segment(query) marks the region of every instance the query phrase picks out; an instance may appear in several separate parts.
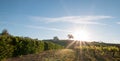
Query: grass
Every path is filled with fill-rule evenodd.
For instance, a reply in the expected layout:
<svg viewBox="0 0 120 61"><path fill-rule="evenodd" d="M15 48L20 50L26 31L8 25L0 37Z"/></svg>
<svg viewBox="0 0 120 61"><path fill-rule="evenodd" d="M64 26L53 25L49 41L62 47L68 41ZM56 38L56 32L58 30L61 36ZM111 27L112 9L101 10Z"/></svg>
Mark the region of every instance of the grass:
<svg viewBox="0 0 120 61"><path fill-rule="evenodd" d="M44 52L37 54L23 55L25 56L20 57L10 58L5 61L74 61L75 57L75 52L73 50L69 49L62 49L60 50L52 50Z"/></svg>
<svg viewBox="0 0 120 61"><path fill-rule="evenodd" d="M71 46L74 48L69 47L72 49L67 49L53 50L45 51L38 54L34 54L24 55L20 57L11 58L4 60L7 61L120 61L120 48L116 46L112 45L114 46L110 45L111 46L107 45L102 46L104 45L99 46L101 45L94 46L96 45L85 45L81 46L74 44L76 45Z"/></svg>
<svg viewBox="0 0 120 61"><path fill-rule="evenodd" d="M11 58L4 60L7 61L120 61L120 57L119 55L116 59L116 57L112 57L111 55L106 53L102 54L99 52L95 52L95 55L93 51L88 51L90 50L86 51L79 49L62 49L60 50L51 50L43 52L38 54L34 54L24 55L20 57Z"/></svg>

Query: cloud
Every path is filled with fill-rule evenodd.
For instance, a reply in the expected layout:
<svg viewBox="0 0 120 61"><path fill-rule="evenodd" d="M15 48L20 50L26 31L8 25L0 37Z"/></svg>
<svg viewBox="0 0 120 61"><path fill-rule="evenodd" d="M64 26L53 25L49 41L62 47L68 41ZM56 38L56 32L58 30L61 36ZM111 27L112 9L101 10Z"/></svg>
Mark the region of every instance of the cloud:
<svg viewBox="0 0 120 61"><path fill-rule="evenodd" d="M69 23L82 24L100 24L105 25L103 23L97 22L101 20L113 18L112 16L106 16L102 15L104 16L70 16L58 17L54 18L42 17L37 16L33 17L32 18L32 19L40 21L53 22L64 22Z"/></svg>
<svg viewBox="0 0 120 61"><path fill-rule="evenodd" d="M51 27L47 28L49 27L36 26L29 25L25 27L36 29L42 29L47 30L56 31L69 32L73 32L71 31L65 30L54 28L49 28Z"/></svg>
<svg viewBox="0 0 120 61"><path fill-rule="evenodd" d="M117 22L117 24L120 24L120 22Z"/></svg>

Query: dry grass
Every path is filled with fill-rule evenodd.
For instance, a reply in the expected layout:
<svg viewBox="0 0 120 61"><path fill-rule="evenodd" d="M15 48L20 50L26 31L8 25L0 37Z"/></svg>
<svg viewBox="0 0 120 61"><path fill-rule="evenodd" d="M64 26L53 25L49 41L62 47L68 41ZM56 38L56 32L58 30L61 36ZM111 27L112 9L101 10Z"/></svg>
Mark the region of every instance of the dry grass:
<svg viewBox="0 0 120 61"><path fill-rule="evenodd" d="M102 54L99 52L93 53L93 51L85 51L78 49L79 50L73 49L75 50L71 49L63 49L59 50L51 50L47 51L37 54L33 54L25 55L13 58L10 58L3 61L120 61L120 57L117 58L113 57L109 54L105 53L106 54Z"/></svg>
<svg viewBox="0 0 120 61"><path fill-rule="evenodd" d="M61 50L52 50L40 53L41 54L32 54L21 56L20 57L10 58L4 61L74 61L75 57L75 52L73 50L69 49L63 49Z"/></svg>

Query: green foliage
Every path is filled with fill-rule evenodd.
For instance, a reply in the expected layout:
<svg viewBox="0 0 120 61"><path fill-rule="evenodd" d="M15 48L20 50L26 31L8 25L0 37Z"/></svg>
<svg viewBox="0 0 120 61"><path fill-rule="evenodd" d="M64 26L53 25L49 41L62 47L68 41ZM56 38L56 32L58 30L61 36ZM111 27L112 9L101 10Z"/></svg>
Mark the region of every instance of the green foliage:
<svg viewBox="0 0 120 61"><path fill-rule="evenodd" d="M59 39L56 35L54 38L53 36L53 41L59 41Z"/></svg>
<svg viewBox="0 0 120 61"><path fill-rule="evenodd" d="M28 37L22 37L12 36L8 34L7 30L5 30L1 33L0 38L0 61L3 59L11 57L19 56L28 54L32 54L41 52L45 50L59 49L64 47L61 46L56 44L55 44L51 42L45 42L40 40L34 39L32 39Z"/></svg>
<svg viewBox="0 0 120 61"><path fill-rule="evenodd" d="M113 60L111 61L116 61L118 57L119 59L120 57L120 48L116 46L109 46L105 45L107 46L76 46L75 49L77 51L82 51L81 55L82 54L86 54L85 55L93 58L90 59L96 59L95 61L99 59L101 60L99 61L103 60L104 61L110 61L111 58ZM110 59L107 58L111 57ZM104 58L105 56L106 58ZM100 57L101 57L101 58L100 59ZM93 60L93 61L94 61L95 60Z"/></svg>
<svg viewBox="0 0 120 61"><path fill-rule="evenodd" d="M10 35L6 29L4 29L1 34L2 35L7 35L5 36Z"/></svg>
<svg viewBox="0 0 120 61"><path fill-rule="evenodd" d="M7 57L12 57L12 54L14 50L14 46L10 45L11 40L10 37L0 36L0 59L9 58Z"/></svg>
<svg viewBox="0 0 120 61"><path fill-rule="evenodd" d="M63 47L57 44L50 42L44 42L44 48L45 46L44 50L48 50L59 49L63 48Z"/></svg>

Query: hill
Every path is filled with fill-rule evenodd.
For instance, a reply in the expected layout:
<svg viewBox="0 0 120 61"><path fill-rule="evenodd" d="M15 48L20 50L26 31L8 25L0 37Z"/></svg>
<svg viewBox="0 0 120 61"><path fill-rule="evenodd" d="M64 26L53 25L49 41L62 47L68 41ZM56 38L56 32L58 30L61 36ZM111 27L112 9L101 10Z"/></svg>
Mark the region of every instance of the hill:
<svg viewBox="0 0 120 61"><path fill-rule="evenodd" d="M120 49L119 44L110 44L106 43L90 42L81 42L80 44L80 41L74 41L74 43L69 41L69 42L71 46L68 47L68 48L56 50L50 50L44 51L38 54L33 54L23 55L19 57L17 57L6 59L6 61L17 61L15 60L20 61L120 61ZM69 46L68 42L64 41L67 43L63 43L63 41L61 42L63 45L68 44ZM54 43L57 42L59 44L57 41L54 41Z"/></svg>
<svg viewBox="0 0 120 61"><path fill-rule="evenodd" d="M0 61L120 61L120 44L112 44L100 42L90 42L82 41L66 40L42 40L34 39L27 37L22 37L10 35L7 31L5 31L0 34Z"/></svg>
<svg viewBox="0 0 120 61"><path fill-rule="evenodd" d="M0 32L0 61L3 59L14 57L20 56L23 55L32 54L36 54L44 51L57 49L61 49L64 47L62 46L51 42L39 40L38 39L34 39L27 37L22 37L10 35L7 31L8 30L4 30L1 34Z"/></svg>
<svg viewBox="0 0 120 61"><path fill-rule="evenodd" d="M83 46L113 46L120 47L120 44L109 43L99 42L94 42L96 41L90 42L84 41L80 41L76 40L78 41L70 40L59 40L55 41L51 39L47 40L43 40L43 41L47 41L55 43L66 47L69 45L70 47L68 48L73 48L73 47L82 45ZM70 44L71 44L71 45L70 46Z"/></svg>

